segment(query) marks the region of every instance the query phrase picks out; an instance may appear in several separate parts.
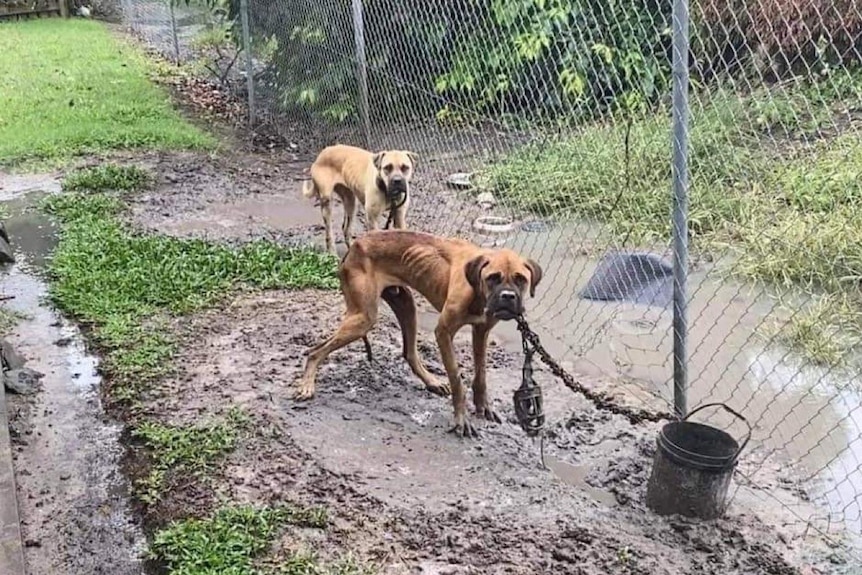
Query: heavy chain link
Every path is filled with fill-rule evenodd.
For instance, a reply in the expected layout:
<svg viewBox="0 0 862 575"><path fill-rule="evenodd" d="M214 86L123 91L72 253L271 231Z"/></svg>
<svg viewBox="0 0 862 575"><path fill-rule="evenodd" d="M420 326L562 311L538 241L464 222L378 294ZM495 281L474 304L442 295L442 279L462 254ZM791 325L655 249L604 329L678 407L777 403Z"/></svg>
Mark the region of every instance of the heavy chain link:
<svg viewBox="0 0 862 575"><path fill-rule="evenodd" d="M386 223L385 222L384 230L388 230L393 221L396 210L405 204L407 200L407 192L398 195L400 201L393 199L390 203L390 207L389 212Z"/></svg>
<svg viewBox="0 0 862 575"><path fill-rule="evenodd" d="M573 391L582 395L595 405L597 409L624 416L634 425L645 421L654 422L665 420L674 420L678 418L667 412L654 412L640 409L621 406L615 403L611 395L605 392L599 392L591 390L585 387L559 365L543 347L537 334L531 330L527 322L523 316L517 316L518 329L521 334L525 354L530 355L534 353L548 366L553 374L562 381L564 385Z"/></svg>

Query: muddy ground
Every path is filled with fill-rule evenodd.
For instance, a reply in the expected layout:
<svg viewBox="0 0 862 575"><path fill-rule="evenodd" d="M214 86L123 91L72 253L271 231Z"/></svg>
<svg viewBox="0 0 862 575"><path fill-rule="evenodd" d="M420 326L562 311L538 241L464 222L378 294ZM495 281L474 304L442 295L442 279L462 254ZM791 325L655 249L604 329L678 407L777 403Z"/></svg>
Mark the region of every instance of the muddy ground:
<svg viewBox="0 0 862 575"><path fill-rule="evenodd" d="M483 426L479 441L461 441L446 433L451 421L451 403L426 392L401 359L396 321L386 309L371 338L376 362L370 365L360 344L336 353L321 371L317 398L299 405L288 399L302 364L302 352L336 326L343 307L338 293L311 291L274 291L236 296L219 308L174 323L181 345L176 374L143 397L137 412L168 423L193 425L241 405L255 421L254 430L211 482L176 484L161 504L145 511L144 523L149 529L180 517L203 516L223 502L302 502L326 505L335 521L325 535L299 530L287 532L274 549L274 556L299 549L313 549L327 559L350 553L377 567L379 573L484 573L803 574L832 572L828 548L774 506L764 505L748 488L740 489L726 519L709 523L655 517L645 508L644 497L658 425L631 425L623 417L601 412L540 369L536 379L544 386L550 426L545 446L547 469L542 468L538 443L527 439L514 422L510 395L520 381L520 356L510 342L495 340L490 351L489 376L494 402L505 423ZM128 218L150 232L202 237L235 243L266 237L289 243L323 243L318 210L298 192L309 157L285 151L272 153L164 154L117 158L150 167L159 179L155 189L133 200ZM68 419L95 423L77 434L82 445L114 424L81 414L100 405L82 392L81 405L54 405L48 394L16 406L17 463L30 566L74 564L74 573L132 573L141 568L135 559L111 552L119 545L130 552L136 549L134 525L123 514L127 478L81 478L77 485L115 485L113 493L78 498L63 496L64 486L96 454L78 453L68 465L49 454L59 411ZM478 213L479 208L460 200L439 181L444 172L428 170L417 183L413 226L435 229L454 225L439 213ZM425 305L419 347L431 371L444 376L430 329L434 315ZM461 364L469 378L469 342L466 329L458 338ZM65 329L55 320L33 337L53 339ZM125 468L133 476L142 472L134 446ZM93 500L108 506L99 513L92 510ZM71 556L88 557L68 564ZM61 441L53 449L69 449Z"/></svg>
<svg viewBox="0 0 862 575"><path fill-rule="evenodd" d="M510 396L520 382L520 356L511 339L494 338L489 357L489 378L494 404L505 420L501 425L482 425L479 441L461 441L446 433L451 423L451 404L426 392L401 358L397 325L387 309L372 335L375 363L369 363L360 344L335 353L321 371L317 398L301 405L290 401L290 388L302 366L302 352L336 326L343 308L339 293L311 291L274 291L237 295L218 308L174 322L181 345L175 374L141 398L136 413L172 424L196 424L241 405L254 420L253 431L210 481L176 483L161 503L132 519L127 513L128 482L142 474L140 451L132 444L125 459L126 476L118 476L118 422L103 413L91 378L93 365L81 360L76 368L49 354L39 363L57 388L83 378L90 383L73 385L75 401L44 391L13 402L18 476L31 573L138 573L141 526L149 530L181 517L204 516L223 503L304 502L327 506L334 523L325 533L295 529L283 534L269 560L300 549L312 549L327 559L351 553L386 574L504 574L563 573L722 574L778 574L851 573L826 544L754 487L741 483L727 517L714 523L656 517L645 508L644 499L658 424L631 425L624 417L604 413L539 369L536 378L545 391L549 428L545 444L547 470L541 465L539 444L526 438L514 422ZM323 244L319 210L300 195L300 185L315 150L300 143L264 152L237 148L212 155L192 153L118 154L113 160L145 165L159 178L154 189L131 200L129 222L148 232L239 243L263 237L289 244ZM447 174L472 168L468 159L422 152L410 216L411 227L492 242L469 232L472 219L484 211L469 194L460 196L443 183ZM67 347L77 336L69 325L40 310L17 337L26 356ZM444 377L432 333L434 314L423 302L420 350L430 370ZM771 469L770 496L799 503L806 495L786 488L781 465L776 462ZM466 329L458 338L461 365L468 378L471 366ZM337 209L335 239L341 240Z"/></svg>

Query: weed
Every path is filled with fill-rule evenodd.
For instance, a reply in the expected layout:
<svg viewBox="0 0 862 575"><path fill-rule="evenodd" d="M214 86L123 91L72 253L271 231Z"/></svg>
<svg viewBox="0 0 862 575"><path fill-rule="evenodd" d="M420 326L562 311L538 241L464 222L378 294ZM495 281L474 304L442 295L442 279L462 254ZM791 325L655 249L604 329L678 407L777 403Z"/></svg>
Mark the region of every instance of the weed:
<svg viewBox="0 0 862 575"><path fill-rule="evenodd" d="M327 526L325 510L287 507L265 508L243 506L223 508L207 519L189 519L171 525L156 534L151 547L151 556L164 564L172 575L248 575L263 574L253 566L254 559L269 547L283 526L292 525L320 528ZM311 570L295 571L285 573L318 573Z"/></svg>
<svg viewBox="0 0 862 575"><path fill-rule="evenodd" d="M55 160L85 153L95 153L116 149L206 149L215 147L215 140L186 121L173 109L166 93L148 80L146 60L141 52L117 41L103 24L95 21L47 19L4 24L0 40L0 99L3 103L3 120L0 124L0 164L15 164L36 160Z"/></svg>
<svg viewBox="0 0 862 575"><path fill-rule="evenodd" d="M122 166L111 164L106 164L76 171L66 176L62 183L63 190L67 191L86 190L92 192L121 191L134 191L147 188L152 182L152 176L148 171L136 166Z"/></svg>
<svg viewBox="0 0 862 575"><path fill-rule="evenodd" d="M767 335L789 347L803 352L805 356L816 365L828 368L835 368L846 364L853 353L862 346L862 301L847 294L820 296L800 310L797 305L787 325L773 325Z"/></svg>
<svg viewBox="0 0 862 575"><path fill-rule="evenodd" d="M141 441L150 451L153 462L151 466L149 475L137 482L138 496L144 503L152 504L160 499L169 475L178 476L191 474L199 475L209 471L220 458L234 449L241 434L247 427L249 422L244 413L235 409L230 412L223 422L186 427L180 426L170 426L150 421L141 422L132 432L132 436Z"/></svg>
<svg viewBox="0 0 862 575"><path fill-rule="evenodd" d="M51 298L60 309L93 327L93 339L106 351L105 366L112 377L111 388L113 398L126 400L135 396L138 390L165 373L175 345L164 329L164 314L185 314L215 303L232 290L244 286L257 288L306 287L333 288L337 286L335 257L308 249L289 249L267 241L256 241L236 249L196 239L183 239L135 233L119 219L125 204L115 195L77 191L48 197L42 207L62 222L60 241L49 265Z"/></svg>
<svg viewBox="0 0 862 575"><path fill-rule="evenodd" d="M836 132L827 140L822 126L834 125L831 108L846 90L812 97L812 86L803 83L762 95L705 98L693 112L691 125L689 234L693 251L713 252L730 248L736 253L731 272L744 278L860 303L862 298L852 297L862 280L862 143L856 134ZM486 170L479 183L493 189L512 207L551 216L603 222L616 242L649 246L666 243L671 237L670 119L657 113L634 121L628 134L628 161L625 154L626 126L620 123L589 125L575 136L521 148ZM818 363L837 353L834 338L822 349L812 343L814 339L827 340L841 326L847 330L855 320L862 329L862 315L849 304L834 309L846 315L843 319L834 313L794 316L783 339ZM821 139L804 145L787 139L814 134ZM778 144L786 148L780 156L775 152Z"/></svg>

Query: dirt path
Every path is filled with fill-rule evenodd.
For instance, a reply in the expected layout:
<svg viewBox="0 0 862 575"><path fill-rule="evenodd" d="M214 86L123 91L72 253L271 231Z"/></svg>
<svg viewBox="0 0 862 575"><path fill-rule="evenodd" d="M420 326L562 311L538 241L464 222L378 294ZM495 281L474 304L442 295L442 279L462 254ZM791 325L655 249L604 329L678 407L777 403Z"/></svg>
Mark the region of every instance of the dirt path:
<svg viewBox="0 0 862 575"><path fill-rule="evenodd" d="M459 441L446 433L451 417L450 403L424 392L401 358L397 326L388 313L372 335L377 365L369 365L361 345L339 352L321 372L319 394L310 404L296 405L289 399L290 385L300 373L303 350L335 325L341 310L337 294L310 292L273 292L243 297L222 309L203 314L180 328L185 335L179 375L146 401L150 411L173 423L187 423L240 405L257 420L258 435L231 458L226 471L211 493L178 493L160 512L171 515L211 505L214 498L258 502L300 501L326 505L336 518L336 528L322 541L297 541L297 533L290 533L282 543L294 549L304 544L335 554L347 548L381 564L381 573L633 573L656 574L801 573L794 546L781 543L781 534L738 506L728 519L709 525L677 519L657 519L645 510L642 499L654 446L655 426L631 427L623 418L599 412L543 374L538 377L546 391L552 425L547 450L553 473L540 469L537 446L527 441L514 422L508 397L519 378L517 359L497 345L491 353L489 372L496 406L506 420L501 426L485 426L480 442ZM426 333L421 351L432 372L443 373ZM465 342L460 337L461 365L468 365Z"/></svg>
<svg viewBox="0 0 862 575"><path fill-rule="evenodd" d="M210 482L181 484L149 511L146 521L157 525L178 517L202 516L222 502L304 502L326 505L334 521L324 536L292 528L274 549L274 556L299 549L313 549L325 559L350 551L385 574L505 574L562 573L722 574L805 574L838 572L822 562L827 551L817 540L792 527L795 520L748 488L739 489L727 519L710 523L654 517L643 504L657 425L632 426L623 418L599 411L540 370L537 377L545 390L550 428L546 444L548 471L540 466L538 445L526 439L513 420L510 396L520 380L520 359L509 338L496 338L490 352L489 375L494 402L506 421L500 426L484 426L481 441L460 441L446 433L452 416L449 402L426 393L401 358L397 326L387 309L371 338L377 363L369 364L360 345L336 353L321 371L318 397L300 406L289 400L290 387L301 369L303 351L335 326L343 307L338 293L274 291L240 296L222 307L176 322L175 329L182 342L177 375L148 392L136 408L151 419L188 425L240 405L253 417L255 433L230 457L224 470ZM140 566L123 561L115 548L135 549L122 517L123 493L75 489L90 485L93 478L82 474L95 457L115 461L116 430L98 419L98 402L87 385L73 403L63 403L44 390L35 409L21 411L19 423L40 438L20 447L17 465L22 482L27 537L43 545L32 552L38 573L49 573L72 556L80 556L70 573L130 573ZM159 154L122 158L149 167L160 179L155 189L133 201L129 219L149 231L236 243L266 236L281 242L323 243L317 208L300 197L299 186L308 158L285 152L265 154L231 153L212 157L194 154ZM432 169L416 183L415 226L434 230L457 225L439 217L442 207L467 219L478 209L462 203L439 183L440 171ZM46 346L63 337L61 325L42 314L31 335ZM442 377L443 370L428 330L421 331L419 348L430 369ZM49 354L43 368L61 383L78 379ZM458 337L460 361L467 376L471 365L466 331ZM71 436L84 448L73 450L65 441ZM125 468L134 477L138 471L132 458ZM76 532L63 529L67 525L84 525ZM91 507L93 501L105 501L107 507ZM71 453L70 464L56 454ZM423 318L434 320L426 305ZM111 484L104 476L95 485Z"/></svg>
<svg viewBox="0 0 862 575"><path fill-rule="evenodd" d="M538 446L528 441L513 422L510 395L520 380L520 364L509 339L503 338L492 349L489 370L497 405L508 421L503 426L486 428L480 443L460 442L445 433L452 415L449 403L424 392L401 359L394 321L387 311L372 339L378 364L369 366L360 345L335 355L320 374L318 397L310 404L296 405L287 398L302 363L302 351L335 326L343 308L338 294L309 292L270 292L239 298L226 307L177 324L184 341L180 375L145 399L146 412L171 423L190 423L240 404L257 419L259 435L231 458L226 474L209 489L175 494L153 513L160 520L200 512L218 500L265 502L299 500L325 504L338 517L337 527L325 541L306 542L317 549L352 550L381 564L385 573L525 573L571 571L577 573L807 573L805 553L823 549L790 526L797 521L750 489L739 489L729 518L714 524L658 519L646 511L643 501L657 426L632 427L625 419L600 412L541 372L552 427L546 447L552 472L540 468ZM295 157L246 155L214 160L162 157L147 162L162 177L162 186L133 204L133 219L139 225L165 233L240 241L262 236L321 245L322 235L316 209L299 196L299 182L308 161ZM440 172L431 171L417 182L415 220L428 227L454 225L437 217L442 204L449 213L475 214L439 183ZM428 331L421 336L421 351L433 372L444 374ZM461 366L471 366L464 332L460 337ZM303 534L290 533L282 544L293 547Z"/></svg>

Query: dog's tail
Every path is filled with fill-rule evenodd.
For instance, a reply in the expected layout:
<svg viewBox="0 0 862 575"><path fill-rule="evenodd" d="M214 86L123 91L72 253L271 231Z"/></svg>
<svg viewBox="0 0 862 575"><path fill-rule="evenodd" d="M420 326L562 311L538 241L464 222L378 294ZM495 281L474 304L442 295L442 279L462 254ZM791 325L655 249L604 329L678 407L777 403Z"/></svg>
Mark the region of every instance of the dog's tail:
<svg viewBox="0 0 862 575"><path fill-rule="evenodd" d="M304 181L302 189L303 197L310 198L319 195L318 189L312 178Z"/></svg>

